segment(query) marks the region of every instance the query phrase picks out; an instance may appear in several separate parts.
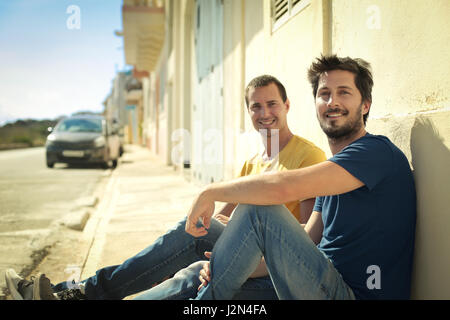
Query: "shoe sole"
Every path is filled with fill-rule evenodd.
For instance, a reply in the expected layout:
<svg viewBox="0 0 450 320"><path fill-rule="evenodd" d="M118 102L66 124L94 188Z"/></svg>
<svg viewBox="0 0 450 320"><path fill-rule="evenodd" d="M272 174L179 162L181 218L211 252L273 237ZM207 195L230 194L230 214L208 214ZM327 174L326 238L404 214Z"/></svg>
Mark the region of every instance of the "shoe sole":
<svg viewBox="0 0 450 320"><path fill-rule="evenodd" d="M40 293L39 295L40 281L40 276L38 276L34 279L33 290L33 300L41 300Z"/></svg>
<svg viewBox="0 0 450 320"><path fill-rule="evenodd" d="M42 283L46 286L50 283L49 279L45 277L45 274L40 274L35 278L33 286L33 300L58 300L53 294L49 296L43 295L45 296L40 296L41 286L41 281L42 279Z"/></svg>
<svg viewBox="0 0 450 320"><path fill-rule="evenodd" d="M5 273L5 278L7 286L14 301L15 300L24 300L21 294L17 291L15 282L12 279L12 278L17 277L17 273L13 270L12 269L8 269Z"/></svg>

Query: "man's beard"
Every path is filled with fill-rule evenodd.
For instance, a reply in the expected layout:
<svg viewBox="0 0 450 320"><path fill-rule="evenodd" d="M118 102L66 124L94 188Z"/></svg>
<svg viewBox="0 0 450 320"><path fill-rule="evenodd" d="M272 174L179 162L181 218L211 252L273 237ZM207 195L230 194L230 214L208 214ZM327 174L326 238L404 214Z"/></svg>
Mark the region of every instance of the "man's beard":
<svg viewBox="0 0 450 320"><path fill-rule="evenodd" d="M363 124L360 118L362 111L362 103L358 108L354 117L349 119L345 124L339 127L325 124L325 121L319 121L320 126L329 139L336 141L342 141L352 137L354 135L360 130Z"/></svg>

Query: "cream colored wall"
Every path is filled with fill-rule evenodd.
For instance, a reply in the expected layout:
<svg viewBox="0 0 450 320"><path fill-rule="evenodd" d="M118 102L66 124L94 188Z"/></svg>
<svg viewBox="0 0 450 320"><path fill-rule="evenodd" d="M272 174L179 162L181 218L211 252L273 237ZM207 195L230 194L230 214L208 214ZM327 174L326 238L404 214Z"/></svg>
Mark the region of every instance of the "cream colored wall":
<svg viewBox="0 0 450 320"><path fill-rule="evenodd" d="M413 282L413 299L450 299L450 242L446 227L450 225L450 201L448 195L450 187L450 96L450 78L448 74L450 63L448 57L450 38L448 16L450 9L450 2L446 0L436 0L432 2L425 2L418 0L380 1L364 1L341 0L333 2L333 50L338 54L364 58L372 64L374 77L373 102L367 127L370 132L387 136L405 152L414 171L418 201L415 260Z"/></svg>
<svg viewBox="0 0 450 320"><path fill-rule="evenodd" d="M224 121L224 179L227 180L237 176L243 164L243 160L239 151L239 137L243 128L245 113L245 103L243 98L245 85L244 80L245 62L244 39L244 1L238 0L224 0L224 57L223 66L224 70L223 75L224 81L223 85Z"/></svg>
<svg viewBox="0 0 450 320"><path fill-rule="evenodd" d="M180 33L180 63L179 67L180 75L180 88L179 92L180 98L180 115L181 121L179 128L185 129L188 134L187 139L183 145L185 157L189 159L191 152L190 148L191 118L192 97L191 92L192 83L190 80L192 70L191 61L191 50L193 39L193 35L192 30L194 21L193 20L194 0L184 0L181 2L180 25L181 30ZM184 167L180 164L180 168Z"/></svg>
<svg viewBox="0 0 450 320"><path fill-rule="evenodd" d="M375 84L373 92L373 103L367 127L371 133L386 135L405 152L413 168L416 181L418 213L413 284L413 298L423 299L434 298L450 299L450 242L447 235L447 227L450 223L450 198L448 194L450 179L450 111L449 98L450 80L447 75L450 65L447 55L450 38L448 31L447 14L450 10L450 2L446 0L434 0L432 4L418 0L398 0L394 2L387 0L312 0L309 5L273 33L270 18L270 0L224 0L224 126L236 133L239 129L254 130L244 108L243 89L253 77L266 73L274 75L285 84L291 104L291 108L288 121L292 131L316 143L330 156L326 139L317 122L311 88L306 78L306 71L313 59L323 52L332 52L342 56L362 57L372 64ZM238 157L247 151L248 146L239 144L240 135L225 138L225 153L234 152L235 160L233 165L225 166L225 178L229 178L239 170L241 163ZM191 69L189 77L194 84L196 80L195 47L192 36L190 53ZM193 85L189 90L193 98L196 89Z"/></svg>
<svg viewBox="0 0 450 320"><path fill-rule="evenodd" d="M306 78L306 71L312 61L323 49L323 3L328 1L318 1L312 0L310 4L278 29L273 32L270 16L270 0L261 1L257 0L246 1L246 28L251 28L252 33L246 32L246 64L245 79L246 83L256 76L266 73L275 76L285 85L288 97L291 103L291 109L288 116L288 124L293 132L312 141L321 147L324 151L329 152L327 142L318 124L316 119L311 87ZM262 29L258 30L255 26L249 27L255 19L255 15L261 15ZM251 123L247 116L246 125L247 129L251 128Z"/></svg>
<svg viewBox="0 0 450 320"><path fill-rule="evenodd" d="M292 131L318 144L330 156L326 139L317 123L311 89L306 79L306 71L310 64L321 52L363 58L372 63L375 85L373 91L373 103L367 127L371 133L386 135L405 152L413 169L416 182L418 211L412 297L417 299L440 298L450 299L450 241L446 229L450 224L450 198L448 194L450 187L450 106L449 102L450 78L447 74L450 67L448 56L450 39L448 16L450 2L446 0L436 0L431 3L418 0L366 0L312 0L310 5L272 33L270 18L270 1L245 1L245 83L255 76L265 73L273 74L285 84L291 104L289 123ZM252 127L247 117L245 124L247 130Z"/></svg>
<svg viewBox="0 0 450 320"><path fill-rule="evenodd" d="M153 71L150 75L150 92L149 107L151 110L150 114L151 116L148 122L147 129L148 134L149 132L150 138L149 136L150 144L150 150L154 153L156 154L158 140L157 142L156 113L155 109L156 109L155 103L156 87L156 75Z"/></svg>
<svg viewBox="0 0 450 320"><path fill-rule="evenodd" d="M150 115L151 105L151 100L150 95L151 89L151 85L149 77L144 77L146 78L141 79L142 83L142 87L143 97L142 101L143 107L143 120L142 124L143 130L143 144L147 146L148 147L150 146L151 132L151 119Z"/></svg>
<svg viewBox="0 0 450 320"><path fill-rule="evenodd" d="M449 104L448 90L450 86L448 50L448 44L450 40L448 17L450 10L450 2L446 0L435 0L431 3L418 0L398 0L394 2L388 0L378 1L364 0L360 1L348 0L333 1L333 47L335 52L344 55L358 56L367 58L374 65L374 77L383 80L377 82L374 91L376 106L371 113L375 118L387 115L401 115L407 113L441 109ZM352 23L346 23L351 19Z"/></svg>
<svg viewBox="0 0 450 320"><path fill-rule="evenodd" d="M194 183L199 184L194 176L194 172L192 169L192 164L196 161L201 161L201 159L195 159L199 155L194 151L195 146L194 143L195 139L194 135L195 127L192 125L194 120L192 116L194 113L196 93L196 84L198 80L196 57L195 36L195 29L197 16L196 11L196 7L194 4L192 7L192 23L190 33L190 71L189 80L192 85L190 88L191 103L190 107L191 121L190 140L191 144L191 161L190 180Z"/></svg>

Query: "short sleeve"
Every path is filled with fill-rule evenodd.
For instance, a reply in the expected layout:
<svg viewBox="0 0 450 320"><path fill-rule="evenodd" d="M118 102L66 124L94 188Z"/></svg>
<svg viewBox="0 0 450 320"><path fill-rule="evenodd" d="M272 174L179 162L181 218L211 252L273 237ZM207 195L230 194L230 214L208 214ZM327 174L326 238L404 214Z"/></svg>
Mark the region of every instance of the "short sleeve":
<svg viewBox="0 0 450 320"><path fill-rule="evenodd" d="M237 178L242 177L247 175L247 162L246 160L240 172L236 177Z"/></svg>
<svg viewBox="0 0 450 320"><path fill-rule="evenodd" d="M361 138L348 146L328 160L337 164L342 167L355 177L364 183L367 188L371 190L391 173L393 169L393 153L391 148L382 139L375 136Z"/></svg>
<svg viewBox="0 0 450 320"><path fill-rule="evenodd" d="M324 152L319 148L318 148L314 147L316 148L311 148L310 153L309 151L303 162L301 167L306 167L320 163L326 160L326 157Z"/></svg>
<svg viewBox="0 0 450 320"><path fill-rule="evenodd" d="M322 212L323 198L324 197L316 197L315 203L314 206L313 211Z"/></svg>

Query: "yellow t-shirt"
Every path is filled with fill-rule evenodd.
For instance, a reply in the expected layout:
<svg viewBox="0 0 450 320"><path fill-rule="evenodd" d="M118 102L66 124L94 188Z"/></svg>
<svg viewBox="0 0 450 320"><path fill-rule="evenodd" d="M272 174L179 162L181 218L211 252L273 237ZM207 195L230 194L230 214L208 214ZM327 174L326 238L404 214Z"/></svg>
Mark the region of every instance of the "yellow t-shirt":
<svg viewBox="0 0 450 320"><path fill-rule="evenodd" d="M307 167L327 160L326 159L325 153L311 142L296 135L294 135L288 143L279 153L276 157L268 161L264 161L261 155L257 155L245 162L239 176L244 176L256 174L269 171L280 171L289 170ZM300 201L295 201L284 204L300 222L301 215L300 210Z"/></svg>

